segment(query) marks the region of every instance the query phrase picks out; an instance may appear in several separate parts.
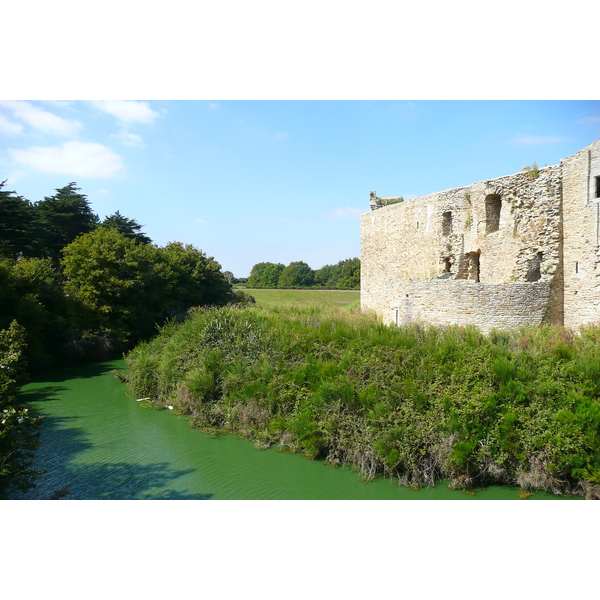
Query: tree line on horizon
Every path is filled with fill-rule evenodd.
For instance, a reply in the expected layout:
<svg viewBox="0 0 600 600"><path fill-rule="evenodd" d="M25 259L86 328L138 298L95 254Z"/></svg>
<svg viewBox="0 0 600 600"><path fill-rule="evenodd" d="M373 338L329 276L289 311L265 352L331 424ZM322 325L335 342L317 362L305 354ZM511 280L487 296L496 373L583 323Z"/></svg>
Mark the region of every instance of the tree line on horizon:
<svg viewBox="0 0 600 600"><path fill-rule="evenodd" d="M314 271L305 261L295 261L286 266L281 263L263 262L255 264L252 269L247 281L247 288L310 288L343 289L353 290L360 289L360 258L350 258L333 265L326 265Z"/></svg>

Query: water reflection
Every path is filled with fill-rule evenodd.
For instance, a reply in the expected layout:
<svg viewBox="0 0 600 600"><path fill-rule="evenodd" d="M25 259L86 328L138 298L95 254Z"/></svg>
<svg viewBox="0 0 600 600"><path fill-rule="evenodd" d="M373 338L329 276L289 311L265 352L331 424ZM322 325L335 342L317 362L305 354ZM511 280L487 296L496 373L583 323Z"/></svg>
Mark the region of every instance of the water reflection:
<svg viewBox="0 0 600 600"><path fill-rule="evenodd" d="M192 492L187 490L166 489L177 479L194 471L192 470L173 469L166 461L150 464L98 462L77 465L77 455L94 448L85 429L73 426L81 417L49 417L44 418L40 432L40 445L35 458L36 464L43 468L44 474L37 479L34 487L25 492L14 490L9 491L8 498L25 500L32 499L109 499L113 500L144 499L206 500L212 498L212 494ZM48 387L28 393L44 400L51 399L48 393Z"/></svg>

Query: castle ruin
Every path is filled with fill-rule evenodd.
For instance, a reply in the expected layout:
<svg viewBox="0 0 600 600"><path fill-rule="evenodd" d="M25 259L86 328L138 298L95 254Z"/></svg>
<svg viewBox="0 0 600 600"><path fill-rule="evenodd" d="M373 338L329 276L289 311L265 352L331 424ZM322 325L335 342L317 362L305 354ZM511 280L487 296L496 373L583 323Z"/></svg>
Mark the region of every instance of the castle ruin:
<svg viewBox="0 0 600 600"><path fill-rule="evenodd" d="M519 173L432 194L405 202L400 199L380 199L371 191L371 212L361 215L361 305L363 310L375 310L386 323L474 324L485 333L493 328L506 329L525 324L554 323L572 327L600 321L600 144L599 140L554 166L529 169Z"/></svg>

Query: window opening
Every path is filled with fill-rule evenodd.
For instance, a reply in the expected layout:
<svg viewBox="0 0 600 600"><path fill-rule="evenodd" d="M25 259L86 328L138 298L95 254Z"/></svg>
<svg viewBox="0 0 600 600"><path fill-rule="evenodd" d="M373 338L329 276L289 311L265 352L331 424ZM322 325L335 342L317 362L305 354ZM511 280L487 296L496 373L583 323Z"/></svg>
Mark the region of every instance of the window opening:
<svg viewBox="0 0 600 600"><path fill-rule="evenodd" d="M450 258L447 257L443 259L444 263L444 272L449 273L451 272L451 262Z"/></svg>
<svg viewBox="0 0 600 600"><path fill-rule="evenodd" d="M595 196L596 198L600 198L600 176L596 176L595 179Z"/></svg>
<svg viewBox="0 0 600 600"><path fill-rule="evenodd" d="M578 262L576 262L575 265L575 273L578 273Z"/></svg>
<svg viewBox="0 0 600 600"><path fill-rule="evenodd" d="M467 279L472 280L476 282L480 282L480 252L471 252L467 254Z"/></svg>
<svg viewBox="0 0 600 600"><path fill-rule="evenodd" d="M538 281L541 277L541 265L543 258L543 252L537 252L536 257L529 262L528 270L527 275L527 281L530 282Z"/></svg>
<svg viewBox="0 0 600 600"><path fill-rule="evenodd" d="M452 234L452 215L451 211L443 212L442 223L442 235L448 236Z"/></svg>
<svg viewBox="0 0 600 600"><path fill-rule="evenodd" d="M500 195L492 194L494 195L488 195L485 199L486 221L486 234L492 233L499 230L500 221L501 205L502 203Z"/></svg>

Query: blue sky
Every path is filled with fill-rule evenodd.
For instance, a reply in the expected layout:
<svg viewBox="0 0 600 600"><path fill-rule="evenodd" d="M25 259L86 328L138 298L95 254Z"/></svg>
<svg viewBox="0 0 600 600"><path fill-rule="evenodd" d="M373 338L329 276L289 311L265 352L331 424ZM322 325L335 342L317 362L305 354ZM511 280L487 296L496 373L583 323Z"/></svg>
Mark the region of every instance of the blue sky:
<svg viewBox="0 0 600 600"><path fill-rule="evenodd" d="M367 211L370 190L381 196L403 195L406 199L516 172L536 161L539 166L555 164L600 137L600 101L179 101L13 101L0 101L0 178L9 180L6 187L35 202L74 180L102 219L117 210L144 225L144 231L160 246L175 240L196 245L239 277L247 276L255 263L305 261L315 268L359 255L359 215Z"/></svg>

